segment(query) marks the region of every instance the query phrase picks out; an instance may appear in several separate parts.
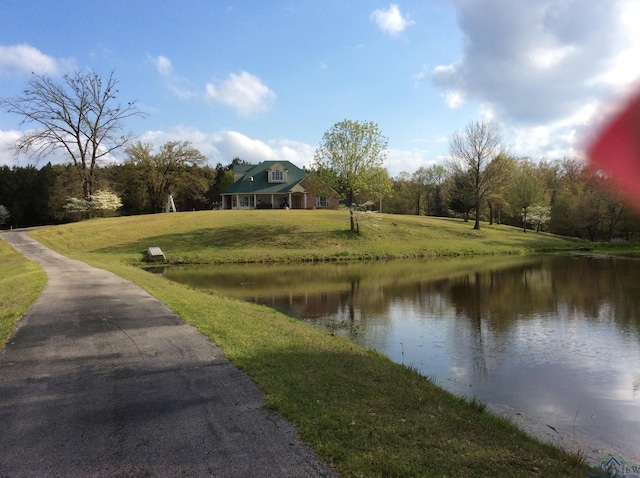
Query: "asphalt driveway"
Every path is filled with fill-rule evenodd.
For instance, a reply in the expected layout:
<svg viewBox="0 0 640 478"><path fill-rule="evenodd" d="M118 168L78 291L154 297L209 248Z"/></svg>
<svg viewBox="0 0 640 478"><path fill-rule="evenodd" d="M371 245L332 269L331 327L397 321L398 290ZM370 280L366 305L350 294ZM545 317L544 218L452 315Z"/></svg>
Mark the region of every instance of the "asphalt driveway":
<svg viewBox="0 0 640 478"><path fill-rule="evenodd" d="M332 471L319 462L312 450L299 442L293 427L280 416L263 408L263 395L246 376L227 361L216 346L139 287L115 275L57 254L17 230L0 236L44 269L49 279L42 294L21 321L16 332L0 354L0 477L204 477L335 477Z"/></svg>

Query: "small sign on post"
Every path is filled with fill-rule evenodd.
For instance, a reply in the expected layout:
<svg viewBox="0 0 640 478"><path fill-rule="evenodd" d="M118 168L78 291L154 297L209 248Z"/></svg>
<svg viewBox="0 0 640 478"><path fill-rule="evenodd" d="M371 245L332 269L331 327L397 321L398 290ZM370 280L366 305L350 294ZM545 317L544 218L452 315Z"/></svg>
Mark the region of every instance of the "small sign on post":
<svg viewBox="0 0 640 478"><path fill-rule="evenodd" d="M164 253L162 251L159 247L149 247L147 250L147 259L150 261L164 261L165 259Z"/></svg>

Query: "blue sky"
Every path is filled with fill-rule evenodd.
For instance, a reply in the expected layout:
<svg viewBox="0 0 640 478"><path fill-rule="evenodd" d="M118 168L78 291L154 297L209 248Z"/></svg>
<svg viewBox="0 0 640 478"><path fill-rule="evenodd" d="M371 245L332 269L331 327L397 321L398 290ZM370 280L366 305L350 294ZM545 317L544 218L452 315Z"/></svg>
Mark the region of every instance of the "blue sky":
<svg viewBox="0 0 640 478"><path fill-rule="evenodd" d="M3 0L0 4L0 97L17 96L33 72L58 77L76 70L108 74L113 70L120 83L119 101L135 100L148 117L127 123L140 140L159 146L167 141L189 140L208 157L211 165L228 163L236 156L251 162L284 158L301 166L309 165L325 131L341 119L375 121L390 142L386 167L392 176L443 161L448 154L447 137L474 119L491 118L501 126L507 151L536 160L578 156L594 125L630 90L640 76L640 31L635 24L640 16L640 3L636 0L431 0L394 2L350 0L225 1L203 0L113 0L100 2L88 0ZM15 164L7 147L23 131L18 118L1 111L0 116L0 164Z"/></svg>

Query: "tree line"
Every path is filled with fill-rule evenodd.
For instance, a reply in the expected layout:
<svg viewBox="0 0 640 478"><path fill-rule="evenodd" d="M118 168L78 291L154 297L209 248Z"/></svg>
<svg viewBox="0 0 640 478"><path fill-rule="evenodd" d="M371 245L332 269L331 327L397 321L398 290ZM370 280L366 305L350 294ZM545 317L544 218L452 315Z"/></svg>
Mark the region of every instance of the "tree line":
<svg viewBox="0 0 640 478"><path fill-rule="evenodd" d="M503 147L499 127L490 120L471 120L464 130L454 132L449 141L449 158L444 165L423 166L413 173L405 172L391 179L382 165L387 141L374 123L361 123L345 120L328 131L316 153L312 174L318 174L346 198L350 207L355 203L383 207L384 212L462 218L467 222L473 216L475 229L480 229L480 221L523 227L523 231L536 230L592 240L631 239L640 228L638 216L629 209L610 185L606 176L575 157L552 161L513 157ZM354 229L353 214L350 228Z"/></svg>
<svg viewBox="0 0 640 478"><path fill-rule="evenodd" d="M492 176L482 191L478 218L489 223L504 224L521 227L526 231L536 230L592 240L633 239L636 232L640 231L640 220L608 186L606 178L589 168L580 159L568 158L556 161L536 161L501 154L490 161ZM213 209L219 206L222 192L233 183L232 167L243 161L237 157L225 165L219 163L214 167L207 165L205 157L187 142L173 142L163 145L155 155L150 144L136 143L127 149L127 158L124 162L101 166L95 169L95 191L108 191L122 202L117 209L95 209L92 216L129 215L158 213L166 210L168 190L172 195L179 211ZM0 223L7 227L21 227L69 222L89 217L87 210L70 208L69 203L83 198L83 189L72 164L47 164L41 167L0 166ZM434 165L388 178L389 186L380 198L377 191L366 189L354 196L353 201L360 204L367 202L378 210L382 199L382 210L387 213L461 218L466 221L476 217L477 197L475 183L469 171L452 168L447 165Z"/></svg>
<svg viewBox="0 0 640 478"><path fill-rule="evenodd" d="M214 167L207 165L205 157L187 142L171 142L163 145L157 154L152 153L152 145L137 143L127 149L128 157L124 162L98 166L93 170L93 190L91 204L85 199L82 184L78 179L76 168L71 164L48 164L39 168L32 166L0 166L0 204L8 211L4 218L0 217L0 227L22 227L69 222L99 216L151 214L165 211L167 201L167 190L171 192L178 210L185 211L211 209L219 207L221 194L233 181L232 167L242 161L237 157L225 166L219 163ZM118 199L111 208L104 195Z"/></svg>
<svg viewBox="0 0 640 478"><path fill-rule="evenodd" d="M482 199L477 210L476 192L473 179L468 171L457 171L438 165L423 167L412 173L403 172L391 181L393 192L385 201L385 212L399 214L411 214L447 217L458 217L466 221L476 217L491 224L504 224L520 227L525 231L544 231L566 236L586 239L594 241L619 238L631 241L640 230L640 219L609 186L606 178L586 166L582 160L573 158L551 161L544 160L533 161L529 158L516 158L501 154L492 161L496 173L487 189L481 192Z"/></svg>
<svg viewBox="0 0 640 478"><path fill-rule="evenodd" d="M28 154L43 163L50 155L63 152L69 160L64 164L0 168L0 227L19 227L60 223L98 216L158 213L166 210L168 197L172 198L178 210L213 209L221 203L221 193L233 183L233 166L243 161L237 157L227 164L207 165L207 158L187 141L168 142L155 151L154 145L133 141L133 135L123 129L125 120L146 114L138 111L135 102L118 103L117 81L112 73L105 79L94 73L75 73L57 81L46 75L33 75L22 95L12 98L0 98L0 107L20 117L23 124L30 127L15 145L16 152ZM358 212L364 207L397 214L411 214L474 219L474 228L480 229L480 220L522 227L525 232L532 229L593 240L630 239L640 228L640 223L608 185L604 175L589 168L580 160L568 158L552 161L513 157L504 150L499 129L495 123L485 120L471 121L464 130L454 132L449 141L449 160L444 164L425 167L390 178L384 166L388 141L375 123L345 120L336 124L324 134L309 171L318 180L311 183L330 187L345 200L350 211L351 230L358 232ZM105 164L116 150L125 150L125 162Z"/></svg>

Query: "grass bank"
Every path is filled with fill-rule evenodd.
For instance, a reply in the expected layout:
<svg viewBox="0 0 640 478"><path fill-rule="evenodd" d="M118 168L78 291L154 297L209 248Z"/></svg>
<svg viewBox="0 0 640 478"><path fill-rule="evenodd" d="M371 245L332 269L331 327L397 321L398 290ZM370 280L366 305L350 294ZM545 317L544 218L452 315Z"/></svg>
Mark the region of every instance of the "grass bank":
<svg viewBox="0 0 640 478"><path fill-rule="evenodd" d="M430 257L457 255L523 254L537 252L576 249L576 243L553 235L533 232L523 233L520 229L501 225L485 226L475 231L471 224L453 219L411 216L379 215L380 220L363 225L360 236L348 231L348 213L344 211L255 210L251 211L210 211L115 218L76 223L42 233L53 240L64 233L64 246L68 252L99 257L107 256L132 263L139 262L148 246L160 246L170 263L212 263L373 259Z"/></svg>
<svg viewBox="0 0 640 478"><path fill-rule="evenodd" d="M423 257L441 255L501 254L572 249L576 244L552 236L527 233L504 227L487 227L475 232L470 224L449 220L388 216L356 237L345 230L349 218L341 212L273 211L218 211L97 220L34 231L29 234L48 246L64 254L114 272L141 285L222 347L227 357L248 373L265 393L268 407L278 411L296 425L303 440L313 446L326 462L336 467L343 476L375 477L430 476L584 476L584 468L576 457L530 438L506 420L485 412L481 403L451 395L407 367L392 362L385 357L262 306L242 302L217 294L194 290L137 268L147 246L161 246L170 261L208 263L262 261L329 260L382 257Z"/></svg>
<svg viewBox="0 0 640 478"><path fill-rule="evenodd" d="M640 243L636 242L624 242L620 243L603 242L591 244L590 252L600 254L629 258L633 258L637 259L640 258Z"/></svg>
<svg viewBox="0 0 640 478"><path fill-rule="evenodd" d="M4 345L15 327L18 320L38 297L46 282L46 276L37 264L30 262L21 254L15 251L12 246L0 239L0 262L1 266L0 275L0 347Z"/></svg>

